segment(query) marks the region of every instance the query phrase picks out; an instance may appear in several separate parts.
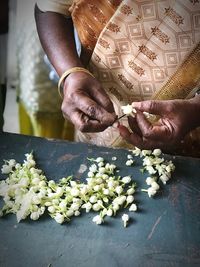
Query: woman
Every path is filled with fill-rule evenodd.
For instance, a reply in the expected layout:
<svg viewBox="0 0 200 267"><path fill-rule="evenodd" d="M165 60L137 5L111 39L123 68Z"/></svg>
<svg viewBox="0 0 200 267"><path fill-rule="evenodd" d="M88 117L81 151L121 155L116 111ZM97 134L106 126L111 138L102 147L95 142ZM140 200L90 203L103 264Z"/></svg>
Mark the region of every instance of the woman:
<svg viewBox="0 0 200 267"><path fill-rule="evenodd" d="M198 30L199 26L200 6L198 1L185 1L181 3L167 0L159 2L134 1L126 0L87 1L83 0L75 1L58 1L49 0L45 1L38 1L38 9L36 6L36 21L41 42L47 54L60 77L63 85L63 96L62 109L64 117L70 119L77 128L76 136L77 140L94 143L98 145L119 146L127 146L125 140L140 147L161 147L166 150L176 148L179 152L195 155L199 154L200 143L199 134L193 132L192 135L186 137L186 142L181 140L187 133L200 125L199 117L200 105L199 96L192 98L197 90L200 82L200 55ZM120 126L119 130L121 134L110 126L116 119L116 115L121 116L121 106L132 102L137 111L136 118L128 118L129 125L133 132L124 126ZM73 22L77 30L83 47L81 58L77 57L73 34ZM152 125L143 115L143 111L155 113L160 119ZM126 118L120 122L126 125ZM190 100L179 100L188 98ZM144 100L148 102L138 102Z"/></svg>

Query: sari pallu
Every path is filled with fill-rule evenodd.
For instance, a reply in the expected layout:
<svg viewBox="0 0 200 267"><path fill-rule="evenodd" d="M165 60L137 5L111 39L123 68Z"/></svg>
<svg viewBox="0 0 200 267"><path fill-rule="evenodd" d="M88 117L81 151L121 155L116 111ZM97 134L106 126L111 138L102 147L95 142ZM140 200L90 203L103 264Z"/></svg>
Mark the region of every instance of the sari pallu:
<svg viewBox="0 0 200 267"><path fill-rule="evenodd" d="M193 96L199 87L200 81L200 48L199 44L200 38L200 2L187 0L183 1L133 1L129 0L119 1L85 1L75 1L71 9L73 20L78 32L87 57L91 57L89 61L88 67L106 90L112 100L117 114L121 116L121 110L120 106L136 101L151 99L158 99L162 100L171 99L185 99ZM77 140L100 145L122 147L131 147L131 145L125 143L119 135L117 130L111 127L101 133L84 134L80 132L76 132ZM184 154L195 156L200 156L200 134L199 130L195 130L186 137L178 146L175 153ZM109 13L106 17L106 5L111 8ZM122 123L127 124L126 119Z"/></svg>

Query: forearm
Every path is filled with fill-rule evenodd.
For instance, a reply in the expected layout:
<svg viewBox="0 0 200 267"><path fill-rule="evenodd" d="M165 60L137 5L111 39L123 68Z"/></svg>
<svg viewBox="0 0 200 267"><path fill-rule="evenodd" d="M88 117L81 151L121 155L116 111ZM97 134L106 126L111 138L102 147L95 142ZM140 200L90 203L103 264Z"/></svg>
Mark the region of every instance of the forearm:
<svg viewBox="0 0 200 267"><path fill-rule="evenodd" d="M74 38L73 24L71 18L66 18L62 15L57 13L51 12L41 12L36 5L35 10L35 16L37 28L40 40L44 50L52 64L60 77L67 69L77 66L83 66L76 51L76 48Z"/></svg>

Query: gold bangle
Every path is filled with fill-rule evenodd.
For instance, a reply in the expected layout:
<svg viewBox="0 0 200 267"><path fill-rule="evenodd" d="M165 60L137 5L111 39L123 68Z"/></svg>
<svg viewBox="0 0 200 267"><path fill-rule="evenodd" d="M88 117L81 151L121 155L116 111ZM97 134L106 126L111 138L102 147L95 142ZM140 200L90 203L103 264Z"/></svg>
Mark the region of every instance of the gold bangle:
<svg viewBox="0 0 200 267"><path fill-rule="evenodd" d="M63 94L61 92L61 86L65 78L66 79L71 73L78 72L83 72L87 73L91 76L95 78L95 76L88 70L82 67L74 67L72 68L71 68L64 72L60 78L58 84L58 92L61 97L62 98L63 98Z"/></svg>

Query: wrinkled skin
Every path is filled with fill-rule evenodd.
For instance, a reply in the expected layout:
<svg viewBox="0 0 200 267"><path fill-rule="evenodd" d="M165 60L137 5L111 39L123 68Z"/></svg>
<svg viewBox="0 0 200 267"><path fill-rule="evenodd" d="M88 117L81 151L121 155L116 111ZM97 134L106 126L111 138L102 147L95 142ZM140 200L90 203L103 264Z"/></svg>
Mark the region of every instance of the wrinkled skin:
<svg viewBox="0 0 200 267"><path fill-rule="evenodd" d="M83 72L77 72L69 75L66 79L64 85L64 97L62 105L62 111L65 118L70 119L77 129L83 132L99 132L105 130L108 126L112 125L116 118L114 110L113 105L108 96L97 80L88 74Z"/></svg>
<svg viewBox="0 0 200 267"><path fill-rule="evenodd" d="M200 101L199 96L189 100L157 101L146 101L132 104L138 111L136 118L129 118L129 123L133 132L129 132L128 129L121 125L119 128L120 134L129 142L141 148L148 148L159 147L163 148L174 145L181 140L186 133L200 125ZM111 102L104 90L96 79L85 73L78 72L70 74L65 80L64 85L64 97L62 105L62 111L65 118L69 119L74 123L75 127L84 132L97 132L102 131L112 124L115 120L116 116ZM73 23L71 18L67 18L60 14L53 12L42 12L36 5L35 10L35 16L38 33L42 45L47 55L60 77L66 70L75 67L84 67L83 61L77 54L74 40ZM156 125L152 125L143 117L142 111L146 111L150 113L154 113L160 116L160 119Z"/></svg>
<svg viewBox="0 0 200 267"><path fill-rule="evenodd" d="M135 118L131 117L128 118L130 129L131 127L132 132L129 131L125 126L121 125L119 126L119 130L122 137L128 142L140 148L150 148L148 149L157 148L161 148L167 150L177 145L184 137L189 131L199 126L200 124L200 96L196 96L195 98L188 100L179 100L157 101L149 101L135 102L131 104L137 111ZM143 111L151 113L159 116L159 119L156 123L152 124L144 117Z"/></svg>
<svg viewBox="0 0 200 267"><path fill-rule="evenodd" d="M65 118L71 120L75 127L81 131L86 132L99 132L104 130L113 123L116 117L113 106L108 96L98 81L88 74L83 72L75 72L77 73L72 73L65 79L63 89L64 97L61 109ZM60 77L65 71L75 67L84 67L83 60L78 56L75 45L73 23L71 18L67 18L60 14L53 12L42 12L36 5L35 10L35 16L37 28L41 43L52 64Z"/></svg>

